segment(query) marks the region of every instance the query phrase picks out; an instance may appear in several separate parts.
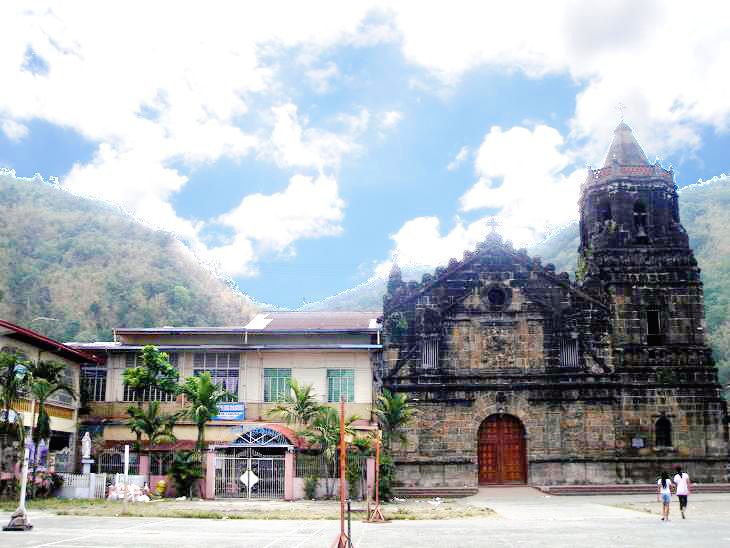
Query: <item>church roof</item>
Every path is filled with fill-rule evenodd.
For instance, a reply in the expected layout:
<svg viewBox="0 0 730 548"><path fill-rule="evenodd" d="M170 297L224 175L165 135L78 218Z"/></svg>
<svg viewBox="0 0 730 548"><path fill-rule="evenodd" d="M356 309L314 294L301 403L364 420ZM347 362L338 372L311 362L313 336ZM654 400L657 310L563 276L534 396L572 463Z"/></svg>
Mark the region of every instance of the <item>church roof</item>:
<svg viewBox="0 0 730 548"><path fill-rule="evenodd" d="M648 166L649 162L643 150L635 138L631 129L627 124L622 121L614 131L614 137L607 154L604 163L604 168L615 162L622 166Z"/></svg>

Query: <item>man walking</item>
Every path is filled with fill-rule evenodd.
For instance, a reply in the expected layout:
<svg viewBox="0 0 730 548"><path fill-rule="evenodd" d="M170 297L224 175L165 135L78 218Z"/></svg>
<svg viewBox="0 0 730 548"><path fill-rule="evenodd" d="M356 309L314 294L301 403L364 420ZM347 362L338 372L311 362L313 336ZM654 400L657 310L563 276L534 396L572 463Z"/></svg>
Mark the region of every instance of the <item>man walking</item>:
<svg viewBox="0 0 730 548"><path fill-rule="evenodd" d="M677 467L677 473L674 477L674 483L676 486L676 493L679 499L680 511L683 519L686 519L685 514L688 502L688 496L690 493L690 482L689 475L685 472L683 472L681 467Z"/></svg>

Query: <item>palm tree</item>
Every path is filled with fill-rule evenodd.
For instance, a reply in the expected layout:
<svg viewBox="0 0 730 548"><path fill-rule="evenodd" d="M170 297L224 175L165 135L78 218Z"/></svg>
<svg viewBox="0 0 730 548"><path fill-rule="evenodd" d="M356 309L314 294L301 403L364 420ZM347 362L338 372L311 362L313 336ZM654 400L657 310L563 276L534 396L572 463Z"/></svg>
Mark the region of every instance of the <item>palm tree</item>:
<svg viewBox="0 0 730 548"><path fill-rule="evenodd" d="M282 401L269 411L269 415L274 415L284 419L287 423L294 424L301 428L306 427L317 415L320 411L322 407L312 393L312 384L300 385L296 379L288 379L288 384L291 389L284 397Z"/></svg>
<svg viewBox="0 0 730 548"><path fill-rule="evenodd" d="M28 368L29 362L23 359L17 353L0 352L0 403L3 414L0 420L2 427L0 431L0 454L4 454L5 444L13 430L12 424L10 419L14 404L28 394L29 381ZM16 412L14 430L19 440L22 444L24 432L21 414Z"/></svg>
<svg viewBox="0 0 730 548"><path fill-rule="evenodd" d="M146 411L142 410L135 406L129 406L127 411L129 416L127 423L133 433L146 436L148 442L147 449L148 463L147 480L148 486L150 483L151 469L151 452L152 446L162 443L168 443L177 441L173 431L177 416L173 415L160 414L160 405L158 401L151 401Z"/></svg>
<svg viewBox="0 0 730 548"><path fill-rule="evenodd" d="M414 409L409 405L406 394L398 394L391 393L388 389L384 389L382 394L378 396L377 402L374 413L383 432L384 446L389 450L393 440L402 441L406 440L403 430L411 421L414 415Z"/></svg>
<svg viewBox="0 0 730 548"><path fill-rule="evenodd" d="M337 450L339 445L340 429L340 420L339 415L336 409L329 407L321 407L310 423L308 429L301 433L308 443L319 447L329 468L327 482L327 496L332 497L334 472L337 461ZM354 435L351 423L360 418L356 416L351 416L345 423L345 433L348 435Z"/></svg>
<svg viewBox="0 0 730 548"><path fill-rule="evenodd" d="M41 440L46 440L50 438L51 434L50 418L46 409L46 402L55 394L64 392L75 398L74 387L66 382L64 378L65 365L54 361L40 361L29 366L30 392L38 404L38 417L31 426L31 434L35 449L33 463L33 484L34 488L40 454L39 448ZM34 408L31 413L36 413Z"/></svg>
<svg viewBox="0 0 730 548"><path fill-rule="evenodd" d="M205 427L207 422L220 413L218 404L236 397L221 386L214 383L210 373L206 371L186 379L185 383L180 386L180 393L186 396L188 403L180 415L190 418L196 425L198 430L196 449L203 451L205 444Z"/></svg>

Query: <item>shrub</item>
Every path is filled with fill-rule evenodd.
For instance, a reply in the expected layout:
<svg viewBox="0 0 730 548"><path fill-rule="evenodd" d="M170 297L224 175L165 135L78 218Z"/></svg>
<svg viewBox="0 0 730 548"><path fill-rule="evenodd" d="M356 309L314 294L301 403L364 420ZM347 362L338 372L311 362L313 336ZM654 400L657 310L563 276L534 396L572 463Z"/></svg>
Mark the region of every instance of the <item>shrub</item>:
<svg viewBox="0 0 730 548"><path fill-rule="evenodd" d="M387 451L382 451L380 457L380 470L378 486L379 490L379 496L381 500L390 500L393 496L393 486L395 479L395 465L392 457Z"/></svg>
<svg viewBox="0 0 730 548"><path fill-rule="evenodd" d="M175 455L169 470L176 487L177 495L192 497L193 489L195 482L203 477L200 461L200 457L198 453L191 451L178 451Z"/></svg>
<svg viewBox="0 0 730 548"><path fill-rule="evenodd" d="M317 476L309 476L305 478L304 485L305 495L306 499L311 500L316 500L316 491L319 479Z"/></svg>

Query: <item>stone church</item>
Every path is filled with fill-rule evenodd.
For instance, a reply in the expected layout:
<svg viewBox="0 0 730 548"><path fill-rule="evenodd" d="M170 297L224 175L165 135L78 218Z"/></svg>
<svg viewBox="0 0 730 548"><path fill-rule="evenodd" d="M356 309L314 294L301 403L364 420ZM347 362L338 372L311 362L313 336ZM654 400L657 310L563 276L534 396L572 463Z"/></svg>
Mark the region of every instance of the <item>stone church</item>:
<svg viewBox="0 0 730 548"><path fill-rule="evenodd" d="M384 301L384 350L379 379L387 389L408 394L416 413L403 442L393 446L398 486L411 489L445 487L468 492L483 484L521 484L642 483L655 481L659 470L681 464L697 482L727 481L728 435L726 404L721 398L714 359L706 340L701 274L679 217L678 196L672 170L650 163L627 125L622 122L616 129L603 168L589 169L579 197L580 241L577 280L491 234L473 251L415 282L404 282L397 267L391 272Z"/></svg>

